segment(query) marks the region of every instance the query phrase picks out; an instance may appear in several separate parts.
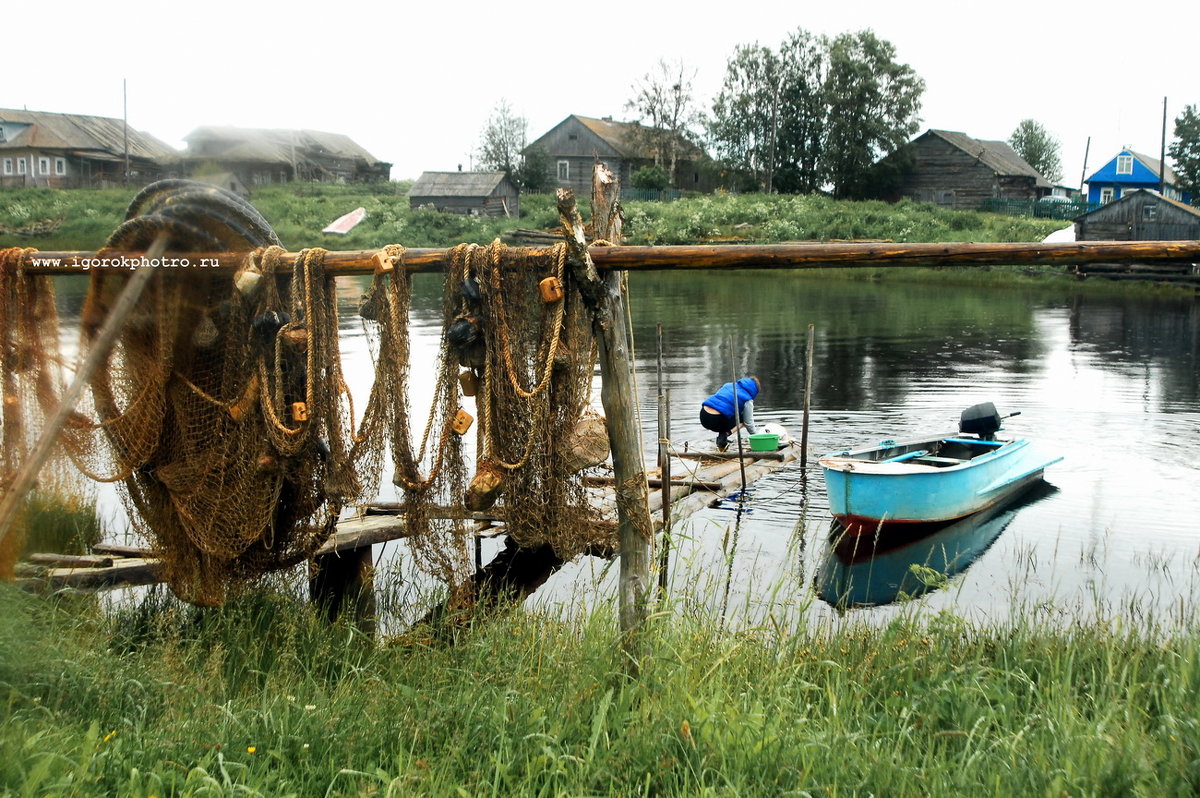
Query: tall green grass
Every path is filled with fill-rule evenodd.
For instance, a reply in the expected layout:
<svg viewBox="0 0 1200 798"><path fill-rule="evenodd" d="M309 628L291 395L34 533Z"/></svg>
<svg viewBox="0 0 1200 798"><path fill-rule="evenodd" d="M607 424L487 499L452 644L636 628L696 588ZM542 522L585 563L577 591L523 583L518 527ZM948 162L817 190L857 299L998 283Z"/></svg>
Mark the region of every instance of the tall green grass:
<svg viewBox="0 0 1200 798"><path fill-rule="evenodd" d="M970 211L954 211L927 204L838 201L822 196L754 195L715 195L686 198L673 203L631 202L626 204L628 244L679 244L732 239L768 243L792 240L887 239L904 242L939 241L1037 241L1064 223ZM317 245L332 249L374 248L393 242L415 247L449 246L463 242L485 243L519 228L555 229L557 220L553 195L522 195L520 218L478 218L410 208L404 183L373 186L347 186L312 184L266 187L254 191L251 200L291 249ZM86 190L0 189L0 223L15 228L43 219L63 218L61 228L42 238L5 237L7 245L20 244L45 249L96 249L119 223L135 190ZM367 211L364 221L345 237L320 233L334 219L361 206Z"/></svg>
<svg viewBox="0 0 1200 798"><path fill-rule="evenodd" d="M186 609L159 595L109 615L85 613L0 589L0 687L6 697L0 741L0 785L21 795L546 795L974 795L1192 795L1200 785L1200 723L1194 709L1200 686L1199 631L1194 624L1148 629L1101 621L1050 627L1017 612L1006 625L978 626L952 615L906 612L883 627L846 617L797 624L768 622L734 630L702 601L666 605L646 630L641 674L631 679L619 653L612 608L604 603L570 620L543 612L505 611L457 632L453 644L417 632L375 646L348 625L327 626L286 591L246 599L221 610Z"/></svg>

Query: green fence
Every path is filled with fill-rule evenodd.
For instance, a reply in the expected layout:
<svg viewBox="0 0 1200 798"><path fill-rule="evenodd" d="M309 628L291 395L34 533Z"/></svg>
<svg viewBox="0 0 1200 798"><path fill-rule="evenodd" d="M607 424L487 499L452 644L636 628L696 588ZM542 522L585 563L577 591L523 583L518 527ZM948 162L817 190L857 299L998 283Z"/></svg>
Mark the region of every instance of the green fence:
<svg viewBox="0 0 1200 798"><path fill-rule="evenodd" d="M1068 220L1075 218L1099 206L1089 204L1083 197L1063 202L1042 200L1031 200L996 198L987 198L982 203L981 210L1008 215Z"/></svg>

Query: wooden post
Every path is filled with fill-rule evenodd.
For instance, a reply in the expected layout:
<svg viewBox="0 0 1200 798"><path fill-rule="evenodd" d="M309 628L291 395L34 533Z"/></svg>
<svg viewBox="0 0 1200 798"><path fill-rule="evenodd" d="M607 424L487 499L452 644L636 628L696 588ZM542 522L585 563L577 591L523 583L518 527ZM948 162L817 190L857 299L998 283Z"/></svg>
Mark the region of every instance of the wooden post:
<svg viewBox="0 0 1200 798"><path fill-rule="evenodd" d="M636 402L621 273L612 270L600 278L591 259L572 191L559 189L557 207L571 253L572 265L584 296L593 310L593 332L597 339L602 381L601 400L605 413L616 482L620 560L619 610L624 650L632 659L636 670L639 650L636 633L647 616L647 597L650 586L649 566L652 529L648 506L648 488L635 414ZM601 164L596 165L593 184L593 225L596 238L619 244L622 222L618 202L620 189L613 174Z"/></svg>
<svg viewBox="0 0 1200 798"><path fill-rule="evenodd" d="M355 624L366 633L373 636L375 629L376 602L373 587L374 566L371 545L366 545L352 550L319 555L313 561L314 572L309 581L310 599L322 609L330 622L334 622L343 611L352 611Z"/></svg>
<svg viewBox="0 0 1200 798"><path fill-rule="evenodd" d="M803 401L803 415L800 459L802 468L807 466L808 438L812 384L812 373L814 357L815 327L810 323L807 329L807 339L805 377L805 387Z"/></svg>
<svg viewBox="0 0 1200 798"><path fill-rule="evenodd" d="M669 563L671 543L671 493L672 487L670 454L669 450L670 432L670 391L663 388L663 326L660 321L657 326L658 445L657 454L662 494L662 539L659 560L658 586L661 594L665 595L669 580Z"/></svg>

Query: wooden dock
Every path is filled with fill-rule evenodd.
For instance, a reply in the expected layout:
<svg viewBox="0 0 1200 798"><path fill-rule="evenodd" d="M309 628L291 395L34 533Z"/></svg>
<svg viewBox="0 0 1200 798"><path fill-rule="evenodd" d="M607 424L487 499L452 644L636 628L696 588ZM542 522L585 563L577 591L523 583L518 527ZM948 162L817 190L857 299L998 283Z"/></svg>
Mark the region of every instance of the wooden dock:
<svg viewBox="0 0 1200 798"><path fill-rule="evenodd" d="M17 584L29 590L100 590L160 583L159 562L148 550L113 544L97 544L88 555L31 554L17 566ZM664 486L656 471L648 469L649 508L656 533L662 530L664 505L669 502L671 523L678 522L737 493L742 487L741 465L736 452L671 452L670 485ZM350 560L369 555L373 545L406 538L401 504L373 504L361 507L358 514L340 521L333 536L313 555L318 562L327 557ZM774 452L744 452L746 486L767 474L799 461L799 445L794 443ZM615 521L616 510L612 477L592 476L585 479L591 504L603 518ZM503 510L481 513L459 513L443 507L442 518L463 515L474 522L474 535L479 539L505 535ZM618 553L610 547L596 547L589 553L612 557Z"/></svg>

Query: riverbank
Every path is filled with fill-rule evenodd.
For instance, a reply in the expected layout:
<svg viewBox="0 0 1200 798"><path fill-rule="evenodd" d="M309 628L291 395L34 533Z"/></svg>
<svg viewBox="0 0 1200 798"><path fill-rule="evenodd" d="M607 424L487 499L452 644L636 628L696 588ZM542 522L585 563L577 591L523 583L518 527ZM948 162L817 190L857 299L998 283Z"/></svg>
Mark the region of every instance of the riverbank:
<svg viewBox="0 0 1200 798"><path fill-rule="evenodd" d="M47 603L0 585L0 683L6 687L0 782L16 794L93 795L850 795L929 796L1192 794L1200 783L1200 724L1193 713L1200 666L1193 654L1200 641L1194 621L1175 631L1104 621L1051 629L1034 608L1003 628L981 628L954 616L912 613L879 629L847 618L787 632L804 607L795 607L777 624L730 632L720 619L669 606L648 631L641 677L624 676L611 608L604 607L570 624L538 612L502 614L459 632L453 645L419 633L374 646L348 626L326 627L299 601L276 594L205 612L160 599L104 617L86 602Z"/></svg>
<svg viewBox="0 0 1200 798"><path fill-rule="evenodd" d="M627 202L627 244L681 244L718 242L775 243L786 241L887 239L899 242L1004 241L1039 241L1064 222L940 208L929 204L840 201L817 195L708 195L667 202ZM553 195L523 195L520 218L476 218L409 208L405 183L391 183L373 187L314 184L260 188L250 198L288 247L319 246L342 249L371 248L394 242L415 247L445 247L466 241L483 244L519 228L554 229L558 224ZM122 219L129 201L136 192L131 189L88 190L0 189L0 229L38 233L33 235L5 235L18 243L47 250L97 249ZM320 233L328 223L357 207L366 208L365 220L345 237Z"/></svg>

